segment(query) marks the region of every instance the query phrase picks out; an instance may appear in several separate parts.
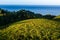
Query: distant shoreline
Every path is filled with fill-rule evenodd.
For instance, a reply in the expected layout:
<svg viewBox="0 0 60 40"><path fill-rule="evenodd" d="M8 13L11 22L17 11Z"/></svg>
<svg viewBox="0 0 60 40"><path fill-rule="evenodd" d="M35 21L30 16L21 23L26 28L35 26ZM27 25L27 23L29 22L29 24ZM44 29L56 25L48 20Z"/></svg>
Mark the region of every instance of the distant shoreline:
<svg viewBox="0 0 60 40"><path fill-rule="evenodd" d="M0 5L0 8L5 10L12 11L18 11L22 9L31 11L36 13L40 13L45 15L46 14L59 15L60 15L60 6L53 6L49 5L51 6L47 5L48 6L44 5L46 6L42 5Z"/></svg>

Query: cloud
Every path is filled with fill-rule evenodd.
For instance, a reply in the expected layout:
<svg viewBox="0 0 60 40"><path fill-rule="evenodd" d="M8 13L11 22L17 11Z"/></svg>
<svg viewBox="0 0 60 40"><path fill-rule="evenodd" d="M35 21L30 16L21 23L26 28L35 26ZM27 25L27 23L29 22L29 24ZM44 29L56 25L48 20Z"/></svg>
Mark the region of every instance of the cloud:
<svg viewBox="0 0 60 40"><path fill-rule="evenodd" d="M60 0L0 0L0 4L18 4L23 5L21 4L25 5L23 4L32 5L60 5Z"/></svg>

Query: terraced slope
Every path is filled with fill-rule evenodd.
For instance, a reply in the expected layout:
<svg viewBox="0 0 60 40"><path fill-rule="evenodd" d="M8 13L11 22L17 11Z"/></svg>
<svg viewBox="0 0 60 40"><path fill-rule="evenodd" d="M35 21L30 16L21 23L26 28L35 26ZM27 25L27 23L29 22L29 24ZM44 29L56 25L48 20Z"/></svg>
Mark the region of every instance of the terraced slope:
<svg viewBox="0 0 60 40"><path fill-rule="evenodd" d="M58 22L46 19L28 19L30 20L26 20L18 22L11 24L8 28L1 30L0 31L0 40L60 40L60 23L58 23Z"/></svg>

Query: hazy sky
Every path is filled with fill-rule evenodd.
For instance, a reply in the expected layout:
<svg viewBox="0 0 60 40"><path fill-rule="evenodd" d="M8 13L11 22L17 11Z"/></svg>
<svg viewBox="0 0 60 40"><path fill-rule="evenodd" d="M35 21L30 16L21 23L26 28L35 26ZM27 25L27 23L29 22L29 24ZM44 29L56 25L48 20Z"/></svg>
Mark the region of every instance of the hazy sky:
<svg viewBox="0 0 60 40"><path fill-rule="evenodd" d="M7 5L11 4L14 5L12 4L17 5L60 5L60 0L0 0L0 4L9 4Z"/></svg>

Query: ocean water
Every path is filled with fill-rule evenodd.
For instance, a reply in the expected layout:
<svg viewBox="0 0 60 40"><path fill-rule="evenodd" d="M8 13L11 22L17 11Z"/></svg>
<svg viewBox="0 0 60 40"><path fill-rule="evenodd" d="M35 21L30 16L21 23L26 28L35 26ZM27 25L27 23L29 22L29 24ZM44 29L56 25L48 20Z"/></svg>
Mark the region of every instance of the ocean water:
<svg viewBox="0 0 60 40"><path fill-rule="evenodd" d="M56 15L60 15L60 6L54 6L42 5L0 5L0 9L1 8L5 10L12 11L17 11L23 9L31 11L37 13L43 14L43 15L47 14Z"/></svg>

